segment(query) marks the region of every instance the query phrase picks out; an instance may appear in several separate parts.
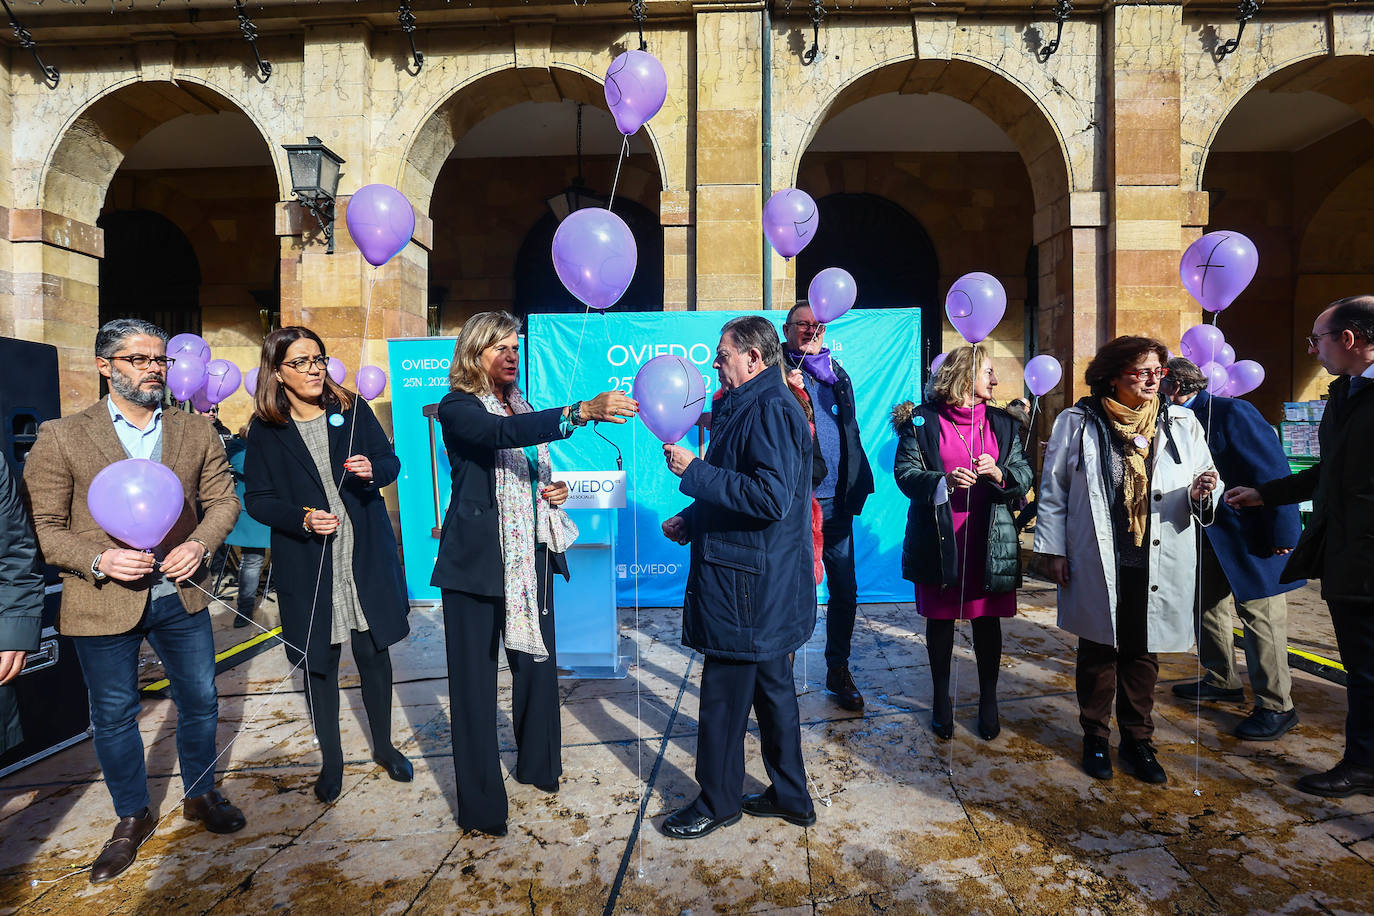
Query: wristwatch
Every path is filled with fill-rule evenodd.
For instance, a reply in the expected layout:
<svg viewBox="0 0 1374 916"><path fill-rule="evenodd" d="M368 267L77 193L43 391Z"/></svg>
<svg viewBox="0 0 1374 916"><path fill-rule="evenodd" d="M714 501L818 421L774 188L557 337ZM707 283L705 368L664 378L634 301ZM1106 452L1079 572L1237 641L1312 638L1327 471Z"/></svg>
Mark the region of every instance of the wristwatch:
<svg viewBox="0 0 1374 916"><path fill-rule="evenodd" d="M90 567L90 571L94 581L101 581L107 579L109 576L98 569L100 558L103 556L104 550L97 554Z"/></svg>
<svg viewBox="0 0 1374 916"><path fill-rule="evenodd" d="M581 412L583 401L577 401L572 404L569 411L569 419L574 426L580 427L586 424L587 420L582 417Z"/></svg>
<svg viewBox="0 0 1374 916"><path fill-rule="evenodd" d="M193 542L200 545L203 551L203 555L201 561L202 564L208 563L212 557L212 553L205 542L197 538L188 538L187 541L189 543Z"/></svg>

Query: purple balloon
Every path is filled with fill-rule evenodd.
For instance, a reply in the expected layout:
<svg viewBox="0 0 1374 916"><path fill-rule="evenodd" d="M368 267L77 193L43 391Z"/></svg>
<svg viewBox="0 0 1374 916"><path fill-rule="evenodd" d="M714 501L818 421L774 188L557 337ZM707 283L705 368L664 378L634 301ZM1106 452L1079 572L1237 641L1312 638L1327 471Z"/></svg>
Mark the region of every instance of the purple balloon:
<svg viewBox="0 0 1374 916"><path fill-rule="evenodd" d="M832 267L821 270L812 280L808 289L808 301L816 321L822 323L828 323L836 320L848 311L854 304L857 294L856 284L852 276L842 268Z"/></svg>
<svg viewBox="0 0 1374 916"><path fill-rule="evenodd" d="M1005 314L1006 304L1006 293L1000 282L995 277L983 272L972 272L960 277L951 287L947 294L945 304L947 315L954 326L969 343L975 344L985 339Z"/></svg>
<svg viewBox="0 0 1374 916"><path fill-rule="evenodd" d="M199 358L184 350L180 356L175 357L175 362L167 370L167 386L177 401L188 401L192 395L203 388L206 382L206 364Z"/></svg>
<svg viewBox="0 0 1374 916"><path fill-rule="evenodd" d="M346 204L346 223L350 236L367 261L375 267L381 266L406 247L415 230L415 217L413 209L403 194L393 187L383 184L369 184L356 191Z"/></svg>
<svg viewBox="0 0 1374 916"><path fill-rule="evenodd" d="M1228 343L1223 343L1218 351L1215 361L1224 367L1228 367L1234 364L1236 360L1236 355L1232 346Z"/></svg>
<svg viewBox="0 0 1374 916"><path fill-rule="evenodd" d="M250 397L255 397L257 378L260 371L258 367L253 367L243 373L242 383L245 390Z"/></svg>
<svg viewBox="0 0 1374 916"><path fill-rule="evenodd" d="M241 381L241 373L237 366L225 359L214 359L206 367L206 383L204 389L204 398L212 404L219 403L236 391Z"/></svg>
<svg viewBox="0 0 1374 916"><path fill-rule="evenodd" d="M110 536L134 548L148 550L162 543L186 507L184 493L180 480L172 470L161 463L145 459L126 459L107 466L96 475L89 486L87 496L88 508L93 519Z"/></svg>
<svg viewBox="0 0 1374 916"><path fill-rule="evenodd" d="M1260 363L1254 360L1245 359L1238 361L1226 369L1230 383L1227 395L1233 397L1238 397L1254 390L1265 380L1265 371Z"/></svg>
<svg viewBox="0 0 1374 916"><path fill-rule="evenodd" d="M637 249L633 235L621 218L608 209L585 208L571 213L558 227L552 243L552 255L556 273L563 284L578 300L591 307L604 310L615 304L625 292L634 276L637 260Z"/></svg>
<svg viewBox="0 0 1374 916"><path fill-rule="evenodd" d="M1188 328L1182 335L1180 346L1183 357L1200 366L1205 363L1217 361L1222 352L1222 348L1225 343L1223 334L1215 325L1199 324Z"/></svg>
<svg viewBox="0 0 1374 916"><path fill-rule="evenodd" d="M706 397L704 381L700 372L691 362L677 355L660 355L650 360L640 368L633 383L632 396L640 405L639 415L650 432L665 443L672 444L681 440L697 422L704 408Z"/></svg>
<svg viewBox="0 0 1374 916"><path fill-rule="evenodd" d="M214 406L214 402L209 399L204 388L202 388L191 395L189 399L190 405L197 412L204 413L208 411Z"/></svg>
<svg viewBox="0 0 1374 916"><path fill-rule="evenodd" d="M188 355L196 357L203 363L209 363L211 349L206 341L198 335L189 333L182 333L171 338L166 345L166 354L172 358L181 359Z"/></svg>
<svg viewBox="0 0 1374 916"><path fill-rule="evenodd" d="M666 72L658 60L646 51L628 50L614 59L607 71L604 89L606 100L619 131L626 136L631 135L658 113L665 101L667 92Z"/></svg>
<svg viewBox="0 0 1374 916"><path fill-rule="evenodd" d="M803 191L793 188L787 188L774 193L765 204L762 217L764 232L775 251L787 260L795 256L815 237L819 221L818 209L813 199Z"/></svg>
<svg viewBox="0 0 1374 916"><path fill-rule="evenodd" d="M347 375L347 370L345 364L337 358L330 356L328 360L327 373L330 379L336 383L342 385Z"/></svg>
<svg viewBox="0 0 1374 916"><path fill-rule="evenodd" d="M933 378L945 361L948 355L945 351L934 357L931 362L929 370L930 377Z"/></svg>
<svg viewBox="0 0 1374 916"><path fill-rule="evenodd" d="M1226 368L1211 360L1199 366L1200 371L1208 381L1207 390L1211 395L1220 395L1231 382Z"/></svg>
<svg viewBox="0 0 1374 916"><path fill-rule="evenodd" d="M1206 311L1217 312L1224 310L1244 291L1256 274L1258 263L1258 255L1255 245L1245 236L1235 231L1223 230L1205 234L1187 248L1180 262L1180 277L1185 288Z"/></svg>
<svg viewBox="0 0 1374 916"><path fill-rule="evenodd" d="M368 365L360 368L355 377L355 383L360 396L369 401L373 400L384 390L387 380L386 374L379 367Z"/></svg>
<svg viewBox="0 0 1374 916"><path fill-rule="evenodd" d="M1024 371L1024 377L1026 385L1033 395L1038 397L1043 395L1058 385L1062 378L1062 366L1056 358L1047 354L1041 354L1032 358L1026 365Z"/></svg>

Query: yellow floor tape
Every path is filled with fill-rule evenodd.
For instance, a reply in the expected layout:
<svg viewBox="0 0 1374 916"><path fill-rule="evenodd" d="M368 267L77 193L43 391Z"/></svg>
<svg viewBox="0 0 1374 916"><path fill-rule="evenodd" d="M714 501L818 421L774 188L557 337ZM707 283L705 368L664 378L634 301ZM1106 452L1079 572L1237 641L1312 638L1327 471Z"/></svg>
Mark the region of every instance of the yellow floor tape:
<svg viewBox="0 0 1374 916"><path fill-rule="evenodd" d="M1288 646L1287 649L1288 653L1313 663L1325 666L1343 673L1348 673L1341 663L1321 656ZM1243 638L1243 629L1233 627L1233 633L1238 638Z"/></svg>

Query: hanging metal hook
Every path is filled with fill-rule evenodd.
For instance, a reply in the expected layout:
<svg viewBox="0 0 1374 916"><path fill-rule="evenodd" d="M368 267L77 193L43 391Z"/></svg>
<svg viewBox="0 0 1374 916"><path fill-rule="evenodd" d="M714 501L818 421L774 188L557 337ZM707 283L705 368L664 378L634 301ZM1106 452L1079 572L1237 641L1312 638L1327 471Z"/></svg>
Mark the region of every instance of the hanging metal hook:
<svg viewBox="0 0 1374 916"><path fill-rule="evenodd" d="M272 64L262 58L257 46L258 34L258 29L247 13L242 0L235 0L235 8L241 33L243 37L250 45L254 53L259 71L263 80L269 79L272 73Z"/></svg>
<svg viewBox="0 0 1374 916"><path fill-rule="evenodd" d="M1227 40L1217 48L1214 53L1216 60L1221 60L1226 56L1237 51L1246 25L1259 11L1263 0L1239 0L1236 17L1239 27L1235 37Z"/></svg>
<svg viewBox="0 0 1374 916"><path fill-rule="evenodd" d="M17 41L20 48L31 52L42 76L43 83L51 90L56 89L60 80L60 72L58 68L45 64L39 55L36 42L27 28L17 19L6 0L0 0L4 8Z"/></svg>
<svg viewBox="0 0 1374 916"><path fill-rule="evenodd" d="M411 9L409 0L401 0L398 12L398 20L402 31L406 34L409 41L415 70L417 75L422 68L424 61L424 55L416 49L414 38L417 20Z"/></svg>
<svg viewBox="0 0 1374 916"><path fill-rule="evenodd" d="M1039 59L1042 63L1048 60L1050 56L1056 53L1060 46L1064 25L1073 10L1072 0L1056 0L1054 14L1057 26L1055 38L1039 50L1038 55Z"/></svg>
<svg viewBox="0 0 1374 916"><path fill-rule="evenodd" d="M810 17L813 28L813 45L803 53L802 59L803 65L811 65L819 54L819 28L826 15L822 0L811 0L810 9Z"/></svg>
<svg viewBox="0 0 1374 916"><path fill-rule="evenodd" d="M644 39L643 28L644 23L647 19L647 5L645 0L632 0L629 4L629 9L638 31L640 51L648 51L648 46Z"/></svg>

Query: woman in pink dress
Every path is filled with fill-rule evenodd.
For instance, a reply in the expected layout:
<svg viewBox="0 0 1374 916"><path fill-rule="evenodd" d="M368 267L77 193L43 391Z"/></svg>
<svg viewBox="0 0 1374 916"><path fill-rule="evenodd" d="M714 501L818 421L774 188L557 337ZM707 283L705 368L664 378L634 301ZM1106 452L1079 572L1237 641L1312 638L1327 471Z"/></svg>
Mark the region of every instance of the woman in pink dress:
<svg viewBox="0 0 1374 916"><path fill-rule="evenodd" d="M1032 472L1020 445L1016 420L1003 410L989 405L997 379L985 350L970 345L952 350L933 378L925 404L901 403L892 410L892 424L900 439L893 469L899 489L911 500L902 555L903 577L915 583L917 611L927 620L927 644L934 690L931 729L943 740L953 736L953 711L949 683L956 620L971 620L980 691L978 733L987 741L1000 734L996 687L1001 651L1001 618L1014 616L1020 577L1019 543L1011 511L1031 486Z"/></svg>

